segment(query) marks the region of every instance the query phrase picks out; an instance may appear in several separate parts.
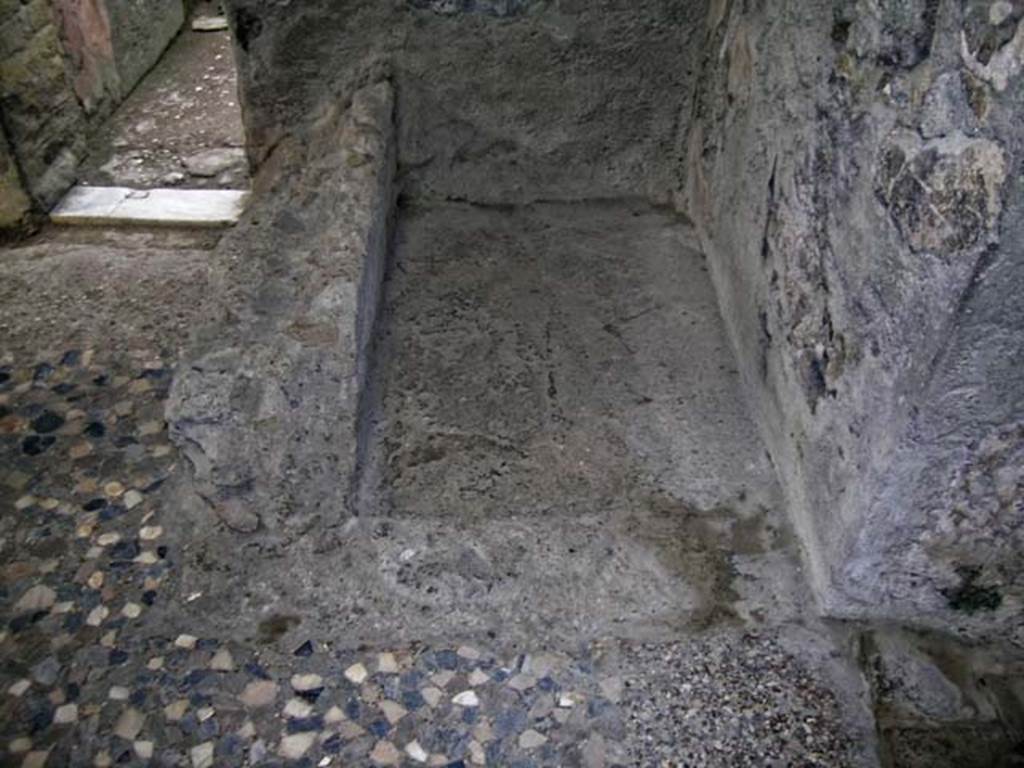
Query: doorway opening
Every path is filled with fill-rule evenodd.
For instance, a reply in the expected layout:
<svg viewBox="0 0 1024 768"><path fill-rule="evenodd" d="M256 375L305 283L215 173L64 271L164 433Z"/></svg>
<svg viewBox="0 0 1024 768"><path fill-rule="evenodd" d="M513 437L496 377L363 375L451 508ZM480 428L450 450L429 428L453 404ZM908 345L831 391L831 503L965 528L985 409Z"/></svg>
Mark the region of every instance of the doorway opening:
<svg viewBox="0 0 1024 768"><path fill-rule="evenodd" d="M221 3L209 0L192 4L181 30L157 62L104 124L90 136L86 157L79 168L77 183L50 216L58 224L127 223L216 226L234 223L244 207L251 180L246 150L231 32Z"/></svg>

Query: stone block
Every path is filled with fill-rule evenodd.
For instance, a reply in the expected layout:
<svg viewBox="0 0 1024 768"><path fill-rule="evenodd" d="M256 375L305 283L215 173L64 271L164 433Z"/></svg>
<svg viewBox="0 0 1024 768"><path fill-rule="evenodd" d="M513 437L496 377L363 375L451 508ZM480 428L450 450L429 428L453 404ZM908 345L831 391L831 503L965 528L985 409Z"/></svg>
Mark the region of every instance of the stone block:
<svg viewBox="0 0 1024 768"><path fill-rule="evenodd" d="M913 133L900 131L883 150L878 166L878 192L894 221L913 250L937 253L955 253L987 241L1002 211L1002 189L1007 173L1005 155L998 144L986 139L971 139L960 133L923 143Z"/></svg>
<svg viewBox="0 0 1024 768"><path fill-rule="evenodd" d="M192 468L191 493L182 492L183 512L205 528L222 523L235 535L261 536L270 543L323 519L341 519L355 468L360 403L366 383L369 348L386 254L394 169L393 96L389 83L383 82L361 88L346 111L335 110L315 129L315 140L301 153L294 145L283 147L276 157L294 170L293 180L257 202L251 216L271 222L267 228L243 227L222 246L245 255L232 262L232 273L223 277L229 315L247 320L227 323L219 311L197 337L181 374L175 379L168 406L171 438L182 447Z"/></svg>
<svg viewBox="0 0 1024 768"><path fill-rule="evenodd" d="M22 8L25 14L25 20L31 30L36 31L40 30L53 23L54 19L53 9L51 5L51 0L33 0Z"/></svg>
<svg viewBox="0 0 1024 768"><path fill-rule="evenodd" d="M880 703L906 717L927 719L932 721L945 722L968 719L973 712L960 689L939 667L932 659L905 638L893 633L879 633L874 640L874 655L872 668L876 677L875 684Z"/></svg>
<svg viewBox="0 0 1024 768"><path fill-rule="evenodd" d="M51 213L53 223L72 225L143 225L201 227L216 227L234 224L240 216L248 199L248 193L243 191L170 189L137 190L117 187L80 187L71 190Z"/></svg>

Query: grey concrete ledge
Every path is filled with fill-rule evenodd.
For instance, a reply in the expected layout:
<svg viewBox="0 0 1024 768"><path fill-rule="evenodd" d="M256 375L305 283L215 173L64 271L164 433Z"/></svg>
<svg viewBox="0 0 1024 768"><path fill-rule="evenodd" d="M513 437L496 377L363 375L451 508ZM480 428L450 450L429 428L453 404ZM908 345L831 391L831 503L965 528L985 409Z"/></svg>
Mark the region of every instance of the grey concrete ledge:
<svg viewBox="0 0 1024 768"><path fill-rule="evenodd" d="M241 535L274 547L344 519L349 486L357 461L357 422L388 242L388 219L394 200L393 94L389 82L379 82L356 92L348 109L335 108L301 140L293 138L278 148L264 173L263 189L238 227L223 240L214 261L216 296L209 301L210 314L197 329L174 383L168 405L169 430L191 464L190 480L180 496L191 507L183 512L206 530L226 528L224 557L230 557Z"/></svg>

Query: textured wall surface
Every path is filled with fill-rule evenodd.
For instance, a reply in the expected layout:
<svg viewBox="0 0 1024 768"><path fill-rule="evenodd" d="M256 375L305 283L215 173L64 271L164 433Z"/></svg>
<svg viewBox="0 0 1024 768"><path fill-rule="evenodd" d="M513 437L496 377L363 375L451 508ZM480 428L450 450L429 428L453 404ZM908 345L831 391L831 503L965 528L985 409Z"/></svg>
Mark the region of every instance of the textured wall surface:
<svg viewBox="0 0 1024 768"><path fill-rule="evenodd" d="M359 84L385 73L396 84L400 175L409 195L506 203L531 199L574 199L633 195L669 201L679 117L688 111L704 0L565 1L529 0L422 0L331 2L311 0L298 7L258 0L233 0L231 16L239 46L240 81L252 151L259 160L285 132L296 131L327 102L345 101Z"/></svg>
<svg viewBox="0 0 1024 768"><path fill-rule="evenodd" d="M84 151L86 138L92 122L107 117L156 61L180 28L185 14L180 0L0 0L0 111L14 157L36 206L44 210L52 206L74 181L76 168Z"/></svg>
<svg viewBox="0 0 1024 768"><path fill-rule="evenodd" d="M60 35L67 61L67 66L75 93L86 114L91 114L104 108L108 110L121 96L121 83L116 64L111 35L110 20L106 4L101 0L54 0L52 4L58 21Z"/></svg>
<svg viewBox="0 0 1024 768"><path fill-rule="evenodd" d="M10 153L8 140L0 123L0 229L16 226L21 222L29 209L30 203L19 176L18 169Z"/></svg>
<svg viewBox="0 0 1024 768"><path fill-rule="evenodd" d="M16 161L19 165L32 197L44 207L52 204L73 181L75 166L84 146L86 122L82 107L75 94L60 38L60 30L50 0L32 0L25 4L17 0L3 0L0 5L0 109Z"/></svg>
<svg viewBox="0 0 1024 768"><path fill-rule="evenodd" d="M978 637L996 637L1024 644L1024 304L1024 190L1021 186L1023 3L782 0L743 4L717 0L709 16L701 80L691 120L685 122L687 153L681 202L699 226L748 387L787 491L821 602L834 615L896 618Z"/></svg>
<svg viewBox="0 0 1024 768"><path fill-rule="evenodd" d="M110 23L112 48L121 86L119 98L123 99L156 63L169 43L176 36L184 21L184 7L181 0L105 0Z"/></svg>

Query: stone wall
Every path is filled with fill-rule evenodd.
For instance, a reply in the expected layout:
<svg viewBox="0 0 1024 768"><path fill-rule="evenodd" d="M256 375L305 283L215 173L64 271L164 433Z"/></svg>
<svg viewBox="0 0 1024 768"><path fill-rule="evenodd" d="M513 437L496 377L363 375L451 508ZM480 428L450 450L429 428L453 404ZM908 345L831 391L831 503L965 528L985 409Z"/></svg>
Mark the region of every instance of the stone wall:
<svg viewBox="0 0 1024 768"><path fill-rule="evenodd" d="M674 173L665 158L674 154L678 122L692 92L699 23L706 1L652 0L562 0L443 0L359 0L343 3L310 0L298 8L264 0L231 0L228 5L238 47L236 54L250 151L258 163L284 135L301 131L304 124L330 103L344 103L360 85L384 75L396 84L399 162L406 194L483 202L635 196L668 201Z"/></svg>
<svg viewBox="0 0 1024 768"><path fill-rule="evenodd" d="M179 30L185 16L180 0L0 0L0 114L14 157L35 206L43 211L51 207L74 181L76 168L81 158L90 126L110 114L156 61Z"/></svg>
<svg viewBox="0 0 1024 768"><path fill-rule="evenodd" d="M889 618L954 631L971 638L1008 639L1024 645L1024 356L1024 259L1024 189L1021 184L1024 35L1024 3L939 0L780 0L746 3L715 0L709 13L700 82L691 118L685 122L687 152L679 203L697 222L750 394L785 486L822 606L834 616Z"/></svg>
<svg viewBox="0 0 1024 768"><path fill-rule="evenodd" d="M181 0L105 0L110 21L111 42L120 82L120 98L123 99L156 63L168 45L178 33L184 22L184 7Z"/></svg>
<svg viewBox="0 0 1024 768"><path fill-rule="evenodd" d="M7 228L13 228L20 224L30 209L30 201L23 188L17 167L10 152L7 137L0 123L0 230Z"/></svg>
<svg viewBox="0 0 1024 768"><path fill-rule="evenodd" d="M33 0L25 4L19 0L2 0L0 6L0 63L0 111L14 155L34 201L44 208L52 205L73 181L75 167L84 147L86 124L84 112L74 92L54 10L49 0Z"/></svg>

